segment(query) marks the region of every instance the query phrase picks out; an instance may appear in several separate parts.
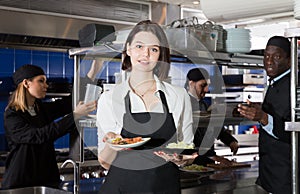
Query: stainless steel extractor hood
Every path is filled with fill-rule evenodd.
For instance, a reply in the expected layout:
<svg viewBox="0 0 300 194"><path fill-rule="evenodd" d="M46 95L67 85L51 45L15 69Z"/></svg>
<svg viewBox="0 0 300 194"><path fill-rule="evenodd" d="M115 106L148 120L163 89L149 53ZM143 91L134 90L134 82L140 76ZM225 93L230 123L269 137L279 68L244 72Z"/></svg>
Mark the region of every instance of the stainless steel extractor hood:
<svg viewBox="0 0 300 194"><path fill-rule="evenodd" d="M108 25L114 25L115 29L117 30L131 26L143 19L147 19L151 18L151 3L133 2L126 2L118 0L87 0L83 1L79 0L64 0L60 1L54 0L26 0L22 1L16 0L0 0L0 46L5 47L14 46L12 47L25 46L47 48L56 48L67 49L77 47L79 47L78 34L79 30L89 23L103 24Z"/></svg>

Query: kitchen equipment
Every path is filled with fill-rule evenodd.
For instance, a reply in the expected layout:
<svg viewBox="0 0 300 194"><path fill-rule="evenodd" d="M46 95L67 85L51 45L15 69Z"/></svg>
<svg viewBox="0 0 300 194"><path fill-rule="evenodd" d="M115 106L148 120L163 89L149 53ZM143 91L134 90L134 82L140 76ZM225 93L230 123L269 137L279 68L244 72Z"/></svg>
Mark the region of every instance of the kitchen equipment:
<svg viewBox="0 0 300 194"><path fill-rule="evenodd" d="M115 32L116 36L116 41L115 39L114 44L125 44L126 41L129 34L132 29L131 28L129 29L125 29L119 30Z"/></svg>
<svg viewBox="0 0 300 194"><path fill-rule="evenodd" d="M171 49L176 50L185 50L183 49L190 50L197 49L202 50L206 48L198 41L194 32L194 28L191 26L186 26L188 25L184 22L181 23L184 23L184 26L182 26L176 27L172 25L165 28L165 32Z"/></svg>
<svg viewBox="0 0 300 194"><path fill-rule="evenodd" d="M99 86L91 84L87 84L86 89L85 97L84 99L84 103L87 103L93 101L97 101L101 94L102 90L103 89Z"/></svg>
<svg viewBox="0 0 300 194"><path fill-rule="evenodd" d="M265 84L265 76L262 74L243 74L243 83L246 84L258 84L262 85Z"/></svg>
<svg viewBox="0 0 300 194"><path fill-rule="evenodd" d="M72 192L69 192L64 190L56 189L48 187L41 186L37 186L35 187L27 187L15 189L1 190L0 189L0 194L72 194Z"/></svg>
<svg viewBox="0 0 300 194"><path fill-rule="evenodd" d="M250 32L250 30L249 29L237 28L229 28L231 29L226 29L226 33L225 48L226 51L232 53L247 53L251 51Z"/></svg>
<svg viewBox="0 0 300 194"><path fill-rule="evenodd" d="M189 50L194 50L194 49L206 51L216 51L217 49L218 32L222 29L220 25L214 25L210 20L200 25L196 16L191 18L176 20L171 23L171 24L164 28L166 34L171 48L180 50L184 49ZM221 32L219 36L222 36ZM222 46L222 44L218 47Z"/></svg>
<svg viewBox="0 0 300 194"><path fill-rule="evenodd" d="M92 23L86 25L81 29L79 31L78 35L79 39L79 43L81 47L88 47L95 46L99 44L112 42L116 39L114 26L110 25L96 24Z"/></svg>
<svg viewBox="0 0 300 194"><path fill-rule="evenodd" d="M98 194L101 187L101 186L105 180L105 177L99 177L101 178L97 178L81 179L80 182L80 188L79 193L82 194ZM73 189L74 182L72 181L63 181L61 185L61 188L68 191L72 191Z"/></svg>
<svg viewBox="0 0 300 194"><path fill-rule="evenodd" d="M264 96L264 88L250 87L245 87L243 91L243 102L246 102L248 98L251 102L263 102Z"/></svg>
<svg viewBox="0 0 300 194"><path fill-rule="evenodd" d="M63 168L69 163L71 163L73 166L73 180L74 178L73 192L74 194L78 194L79 190L79 171L80 167L79 163L77 163L74 161L70 159L66 160L61 166L61 168Z"/></svg>
<svg viewBox="0 0 300 194"><path fill-rule="evenodd" d="M218 25L219 26L214 25L211 21L207 21L202 25L195 25L195 29L196 37L200 40L202 44L204 44L208 51L217 51L217 40L219 40L219 44L223 39L220 37L222 35L220 31L222 26ZM220 32L220 36L219 35Z"/></svg>
<svg viewBox="0 0 300 194"><path fill-rule="evenodd" d="M225 48L224 45L225 47L224 42L224 36L226 35L222 25L214 25L213 28L215 30L217 30L218 34L218 36L216 46L216 51L222 52L222 50L223 52Z"/></svg>

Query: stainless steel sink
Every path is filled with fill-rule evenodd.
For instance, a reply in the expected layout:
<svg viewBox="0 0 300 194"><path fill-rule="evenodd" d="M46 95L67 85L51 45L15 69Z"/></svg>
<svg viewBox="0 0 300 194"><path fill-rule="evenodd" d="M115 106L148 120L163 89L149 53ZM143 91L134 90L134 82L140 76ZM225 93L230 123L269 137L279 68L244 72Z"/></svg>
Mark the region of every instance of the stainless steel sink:
<svg viewBox="0 0 300 194"><path fill-rule="evenodd" d="M0 194L73 194L70 192L58 189L51 188L42 186L38 186L36 187L28 187L15 189L1 190L0 189Z"/></svg>

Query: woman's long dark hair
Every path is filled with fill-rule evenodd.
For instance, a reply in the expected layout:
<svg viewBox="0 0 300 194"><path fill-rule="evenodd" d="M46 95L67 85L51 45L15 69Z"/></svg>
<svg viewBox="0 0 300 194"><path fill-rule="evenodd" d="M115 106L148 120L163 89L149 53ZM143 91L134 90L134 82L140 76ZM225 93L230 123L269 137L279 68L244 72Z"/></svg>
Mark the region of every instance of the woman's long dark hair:
<svg viewBox="0 0 300 194"><path fill-rule="evenodd" d="M129 34L125 44L125 46L122 54L123 54L122 70L129 71L131 71L132 65L130 60L130 56L128 56L126 52L127 48L127 44L131 45L135 35L140 32L150 32L154 34L158 39L160 42L160 55L156 66L154 70L154 74L156 74L160 80L165 80L168 76L168 75L170 68L170 51L168 41L166 35L160 25L149 20L145 20L140 22L133 28Z"/></svg>

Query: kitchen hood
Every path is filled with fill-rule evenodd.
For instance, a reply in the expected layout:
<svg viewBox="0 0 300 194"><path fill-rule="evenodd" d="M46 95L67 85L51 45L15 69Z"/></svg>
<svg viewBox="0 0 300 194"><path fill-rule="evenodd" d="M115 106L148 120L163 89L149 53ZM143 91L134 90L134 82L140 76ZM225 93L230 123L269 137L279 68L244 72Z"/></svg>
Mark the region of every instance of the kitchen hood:
<svg viewBox="0 0 300 194"><path fill-rule="evenodd" d="M17 0L0 0L0 47L39 47L39 49L46 48L68 49L72 48L79 47L78 34L79 30L91 23L109 25L113 25L117 31L135 25L139 20L151 18L151 3L139 2L128 2L117 0L88 0L84 1L78 0L64 0L60 1L54 0L25 0L21 1Z"/></svg>
<svg viewBox="0 0 300 194"><path fill-rule="evenodd" d="M54 48L61 49L67 49L79 47L79 41L77 40L71 40L55 38L43 37L33 36L21 35L5 34L1 34L0 32L0 43L1 47L12 47L16 48L21 47L41 47L44 49L51 48L56 49Z"/></svg>

